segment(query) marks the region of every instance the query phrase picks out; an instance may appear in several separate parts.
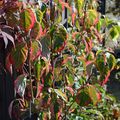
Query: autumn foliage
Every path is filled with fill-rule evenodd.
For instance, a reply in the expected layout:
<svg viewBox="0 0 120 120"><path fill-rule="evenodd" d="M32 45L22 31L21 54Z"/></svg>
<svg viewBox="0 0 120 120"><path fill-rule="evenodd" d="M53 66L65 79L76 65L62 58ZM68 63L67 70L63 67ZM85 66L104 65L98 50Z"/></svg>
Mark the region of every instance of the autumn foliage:
<svg viewBox="0 0 120 120"><path fill-rule="evenodd" d="M42 120L66 120L70 119L71 120L79 118L87 120L92 119L93 116L102 120L105 116L101 112L99 108L100 104L103 107L107 99L105 89L104 91L104 86L109 79L110 73L116 66L116 60L113 51L109 48L105 48L102 45L103 41L106 37L103 29L107 28L111 23L107 18L103 20L100 13L97 10L98 5L96 0L80 0L68 1L67 3L62 0L47 1L43 0L37 3L25 2L17 1L17 0L5 2L2 0L0 3L0 10L1 14L0 21L0 39L4 40L4 45L6 49L10 48L10 50L7 54L6 60L6 69L13 75L14 70L18 76L14 81L14 86L16 97L11 103L9 108L9 112L11 119L17 119L15 120L25 119L28 117L32 117L35 113ZM111 35L115 32L118 33L119 29L119 25L114 25L114 27L108 28L110 39L116 39L119 35ZM67 17L67 28L64 27L65 18L64 21L62 17L65 9L67 9L68 16ZM88 111L90 114L87 113L87 109Z"/></svg>

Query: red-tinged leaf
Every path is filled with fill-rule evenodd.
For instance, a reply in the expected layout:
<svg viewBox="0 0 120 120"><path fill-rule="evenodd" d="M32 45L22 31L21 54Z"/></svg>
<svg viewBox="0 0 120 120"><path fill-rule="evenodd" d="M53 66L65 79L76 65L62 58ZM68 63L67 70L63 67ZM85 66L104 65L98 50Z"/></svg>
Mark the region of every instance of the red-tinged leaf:
<svg viewBox="0 0 120 120"><path fill-rule="evenodd" d="M76 102L81 106L88 106L90 104L96 105L98 101L97 91L95 87L92 85L87 85L85 86L79 90L78 91L76 98Z"/></svg>
<svg viewBox="0 0 120 120"><path fill-rule="evenodd" d="M26 32L27 32L31 29L33 28L35 21L35 16L32 10L30 9L24 9L20 14L20 27Z"/></svg>
<svg viewBox="0 0 120 120"><path fill-rule="evenodd" d="M106 74L107 69L106 66L106 57L103 51L99 50L98 52L97 50L96 57L96 62L95 63L97 68L100 72L102 74Z"/></svg>
<svg viewBox="0 0 120 120"><path fill-rule="evenodd" d="M88 17L87 18L87 23L89 23L91 25L96 25L98 22L98 12L97 11L93 9L89 9L87 12Z"/></svg>
<svg viewBox="0 0 120 120"><path fill-rule="evenodd" d="M110 74L110 70L107 75L106 74L104 81L103 79L102 86L103 86L108 82Z"/></svg>
<svg viewBox="0 0 120 120"><path fill-rule="evenodd" d="M36 40L33 40L31 44L31 60L33 61L38 58L41 54L42 50L42 47L40 42Z"/></svg>
<svg viewBox="0 0 120 120"><path fill-rule="evenodd" d="M12 63L15 68L15 69L19 69L22 68L22 67L25 62L27 58L28 52L28 48L26 43L23 42L15 45L17 46L11 50L13 51L10 52L10 58Z"/></svg>
<svg viewBox="0 0 120 120"><path fill-rule="evenodd" d="M26 82L27 80L26 75L22 74L23 75L19 75L15 81L14 84L15 89L18 94L22 97L24 96L26 86Z"/></svg>
<svg viewBox="0 0 120 120"><path fill-rule="evenodd" d="M33 27L30 33L30 35L32 39L39 39L40 35L39 36L40 32L40 24L37 22L36 22Z"/></svg>
<svg viewBox="0 0 120 120"><path fill-rule="evenodd" d="M72 87L66 87L66 89L70 92L72 96L74 95L74 91Z"/></svg>
<svg viewBox="0 0 120 120"><path fill-rule="evenodd" d="M65 30L64 26L60 25L60 27L59 25L57 29L56 26L54 27L53 34L54 34L53 39L53 47L52 45L53 49L53 52L60 52L64 49L66 44L67 35L66 28ZM55 30L56 30L56 31L55 32Z"/></svg>

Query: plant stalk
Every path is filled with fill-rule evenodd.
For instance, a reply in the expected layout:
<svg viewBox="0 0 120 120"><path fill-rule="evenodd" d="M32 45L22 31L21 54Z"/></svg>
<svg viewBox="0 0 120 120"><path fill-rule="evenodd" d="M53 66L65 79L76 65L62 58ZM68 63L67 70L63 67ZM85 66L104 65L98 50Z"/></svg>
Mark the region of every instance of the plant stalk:
<svg viewBox="0 0 120 120"><path fill-rule="evenodd" d="M32 79L31 66L32 68L31 63L31 42L29 37L29 40L27 44L28 46L28 63L29 69L28 67L29 71L29 75L30 85L30 91L31 95L30 104L29 117L31 118L32 113L32 109L31 105L33 101L33 92Z"/></svg>

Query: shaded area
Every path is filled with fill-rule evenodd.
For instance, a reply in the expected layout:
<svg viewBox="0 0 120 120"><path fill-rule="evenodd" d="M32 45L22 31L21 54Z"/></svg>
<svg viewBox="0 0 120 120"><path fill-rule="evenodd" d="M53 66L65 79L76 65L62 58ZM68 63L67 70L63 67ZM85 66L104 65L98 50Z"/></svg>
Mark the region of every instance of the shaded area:
<svg viewBox="0 0 120 120"><path fill-rule="evenodd" d="M13 99L14 93L13 80L10 75L5 69L5 64L6 50L4 48L4 44L1 40L0 47L0 120L10 120L8 112L8 108L10 103Z"/></svg>

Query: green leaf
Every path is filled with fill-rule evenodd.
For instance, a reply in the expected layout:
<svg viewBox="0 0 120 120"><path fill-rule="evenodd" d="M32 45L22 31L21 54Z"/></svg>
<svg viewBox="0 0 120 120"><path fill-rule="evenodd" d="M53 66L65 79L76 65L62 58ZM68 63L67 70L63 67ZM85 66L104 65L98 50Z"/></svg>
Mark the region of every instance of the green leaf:
<svg viewBox="0 0 120 120"><path fill-rule="evenodd" d="M16 69L20 69L23 65L25 62L27 58L28 52L27 44L23 42L18 44L17 44L15 48L11 50L13 51L10 52L11 61L14 66Z"/></svg>
<svg viewBox="0 0 120 120"><path fill-rule="evenodd" d="M45 72L43 77L44 81L44 87L51 87L53 82L53 78L52 80L53 74L50 72L48 72L46 76Z"/></svg>
<svg viewBox="0 0 120 120"><path fill-rule="evenodd" d="M35 77L39 82L40 78L41 72L41 66L42 68L41 63L41 62L42 61L38 60L34 62L34 73Z"/></svg>
<svg viewBox="0 0 120 120"><path fill-rule="evenodd" d="M103 118L104 120L104 117L100 111L93 109L89 109L85 111L85 115L87 112L87 114L91 114L95 116L95 118L98 118L102 120Z"/></svg>
<svg viewBox="0 0 120 120"><path fill-rule="evenodd" d="M54 44L53 49L54 47L54 52L61 52L61 50L63 50L65 45L64 40L64 38L59 34L55 34L54 37Z"/></svg>
<svg viewBox="0 0 120 120"><path fill-rule="evenodd" d="M15 85L14 83L15 87L15 89L18 94L22 97L24 96L26 86L26 82L27 80L26 75L22 74L23 75L19 75L15 81Z"/></svg>
<svg viewBox="0 0 120 120"><path fill-rule="evenodd" d="M56 52L60 52L64 49L65 45L66 37L67 39L66 35L67 35L66 31L64 27L60 25L61 26L58 26L57 30L55 27L56 31L54 31L53 35L54 33L53 38L53 51Z"/></svg>
<svg viewBox="0 0 120 120"><path fill-rule="evenodd" d="M103 26L104 28L105 24L105 19L101 18L100 20L99 18L98 24L96 26L98 31L100 31Z"/></svg>
<svg viewBox="0 0 120 120"><path fill-rule="evenodd" d="M50 36L48 35L46 35L42 37L40 41L42 45L42 56L47 57L49 56L50 52Z"/></svg>
<svg viewBox="0 0 120 120"><path fill-rule="evenodd" d="M64 93L59 89L54 89L55 93L59 96L66 102L68 101L68 99L65 93Z"/></svg>
<svg viewBox="0 0 120 120"><path fill-rule="evenodd" d="M34 12L36 13L36 17L38 22L41 23L43 18L43 12L39 9L38 9Z"/></svg>
<svg viewBox="0 0 120 120"><path fill-rule="evenodd" d="M66 74L66 77L68 85L73 85L74 83L74 76L72 74L68 74L67 76Z"/></svg>
<svg viewBox="0 0 120 120"><path fill-rule="evenodd" d="M98 101L97 92L97 91L95 87L91 85L88 85L78 91L76 98L76 102L81 106L86 106L90 104L96 105Z"/></svg>
<svg viewBox="0 0 120 120"><path fill-rule="evenodd" d="M31 59L32 61L39 57L41 55L42 47L40 42L36 40L33 40L31 44Z"/></svg>
<svg viewBox="0 0 120 120"><path fill-rule="evenodd" d="M97 69L102 73L104 73L105 63L105 57L103 53L103 51L99 50L98 52L97 50L96 57L96 61Z"/></svg>
<svg viewBox="0 0 120 120"><path fill-rule="evenodd" d="M117 63L115 58L114 55L110 54L111 53L106 53L107 61L107 65L108 63L109 70L111 70L115 67L116 63Z"/></svg>
<svg viewBox="0 0 120 120"><path fill-rule="evenodd" d="M82 13L82 9L84 5L84 0L75 0L75 4L79 15Z"/></svg>
<svg viewBox="0 0 120 120"><path fill-rule="evenodd" d="M98 15L97 11L93 9L89 9L87 12L88 15L87 22L88 23L91 25L96 25L96 24L98 21Z"/></svg>
<svg viewBox="0 0 120 120"><path fill-rule="evenodd" d="M20 14L20 27L26 32L27 32L34 26L35 20L35 16L32 10L30 9L24 9Z"/></svg>
<svg viewBox="0 0 120 120"><path fill-rule="evenodd" d="M109 32L111 38L113 39L111 40L117 40L119 38L120 34L120 27L116 26L113 26L110 30L110 34Z"/></svg>

